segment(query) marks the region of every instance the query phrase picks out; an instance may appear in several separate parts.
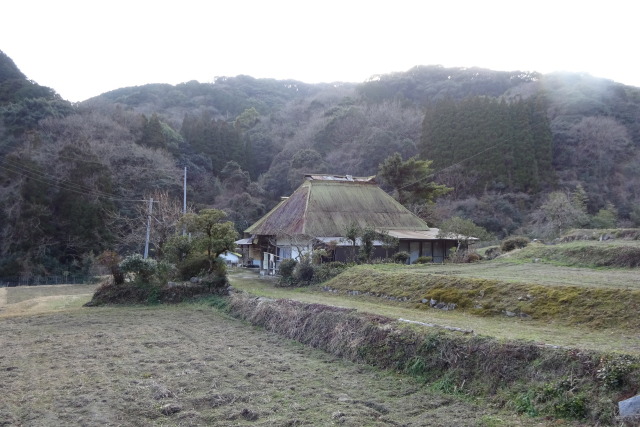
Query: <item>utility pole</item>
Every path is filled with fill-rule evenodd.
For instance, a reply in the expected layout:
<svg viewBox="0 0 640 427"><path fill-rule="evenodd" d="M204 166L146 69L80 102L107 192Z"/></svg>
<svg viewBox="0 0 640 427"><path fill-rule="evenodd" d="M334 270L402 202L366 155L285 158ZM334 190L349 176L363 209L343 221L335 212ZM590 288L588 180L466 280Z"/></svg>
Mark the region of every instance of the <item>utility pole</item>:
<svg viewBox="0 0 640 427"><path fill-rule="evenodd" d="M187 208L186 199L186 195L187 175L187 168L185 165L184 170L184 174L183 195L183 215L186 214ZM183 226L183 231L182 235L185 236L186 234L186 226Z"/></svg>
<svg viewBox="0 0 640 427"><path fill-rule="evenodd" d="M146 238L144 254L144 259L148 259L149 244L150 236L151 218L152 214L153 198L150 198L149 204L148 219L146 231Z"/></svg>

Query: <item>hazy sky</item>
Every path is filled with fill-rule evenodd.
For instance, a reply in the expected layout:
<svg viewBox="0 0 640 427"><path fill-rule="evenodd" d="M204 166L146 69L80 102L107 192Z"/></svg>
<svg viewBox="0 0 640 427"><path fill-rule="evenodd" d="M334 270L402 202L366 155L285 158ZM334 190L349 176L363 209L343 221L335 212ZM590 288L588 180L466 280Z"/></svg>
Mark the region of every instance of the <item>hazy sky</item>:
<svg viewBox="0 0 640 427"><path fill-rule="evenodd" d="M590 1L556 0L515 1L479 0L396 0L390 1L316 0L200 0L126 0L6 0L1 3L0 47L31 80L53 88L69 101L80 101L113 89L150 83L211 82L217 76L249 75L258 78L295 79L310 83L341 81L361 82L376 74L407 70L415 65L476 66L498 70L551 71L579 71L640 87L639 31L637 7L629 0Z"/></svg>

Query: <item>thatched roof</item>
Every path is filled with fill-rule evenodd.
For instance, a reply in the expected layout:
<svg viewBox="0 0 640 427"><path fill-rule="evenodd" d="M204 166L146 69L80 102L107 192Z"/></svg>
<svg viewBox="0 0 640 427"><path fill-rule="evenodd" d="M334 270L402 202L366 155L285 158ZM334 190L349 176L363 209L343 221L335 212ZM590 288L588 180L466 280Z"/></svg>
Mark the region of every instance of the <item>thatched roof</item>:
<svg viewBox="0 0 640 427"><path fill-rule="evenodd" d="M373 177L330 176L322 175L307 175L304 182L290 197L283 200L273 209L244 232L256 235L305 235L314 237L325 236L343 236L346 228L354 223L362 228L369 227L381 230L429 230L427 224L378 187Z"/></svg>

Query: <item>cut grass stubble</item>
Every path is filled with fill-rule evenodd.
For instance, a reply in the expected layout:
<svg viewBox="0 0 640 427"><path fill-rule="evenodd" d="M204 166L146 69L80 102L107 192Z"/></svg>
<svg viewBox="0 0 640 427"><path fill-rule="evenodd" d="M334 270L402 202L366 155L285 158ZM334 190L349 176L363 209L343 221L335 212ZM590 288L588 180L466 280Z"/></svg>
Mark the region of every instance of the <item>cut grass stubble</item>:
<svg viewBox="0 0 640 427"><path fill-rule="evenodd" d="M305 425L327 425L340 424L350 426L399 424L457 426L481 425L481 419L507 419L506 425L527 425L531 422L482 408L454 397L431 392L406 377L347 362L221 315L205 305L181 305L175 306L84 308L56 314L5 318L0 320L0 391L3 397L0 407L0 425Z"/></svg>

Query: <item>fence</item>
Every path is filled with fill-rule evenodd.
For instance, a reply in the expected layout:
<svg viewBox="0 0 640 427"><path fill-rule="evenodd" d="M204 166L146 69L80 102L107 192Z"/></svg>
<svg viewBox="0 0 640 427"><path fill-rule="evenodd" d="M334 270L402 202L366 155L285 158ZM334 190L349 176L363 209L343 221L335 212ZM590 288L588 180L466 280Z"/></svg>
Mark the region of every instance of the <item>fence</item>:
<svg viewBox="0 0 640 427"><path fill-rule="evenodd" d="M68 274L70 275L57 275L35 276L4 277L0 277L0 287L32 286L45 285L74 284L82 284L91 283L96 280L96 276L78 275Z"/></svg>

